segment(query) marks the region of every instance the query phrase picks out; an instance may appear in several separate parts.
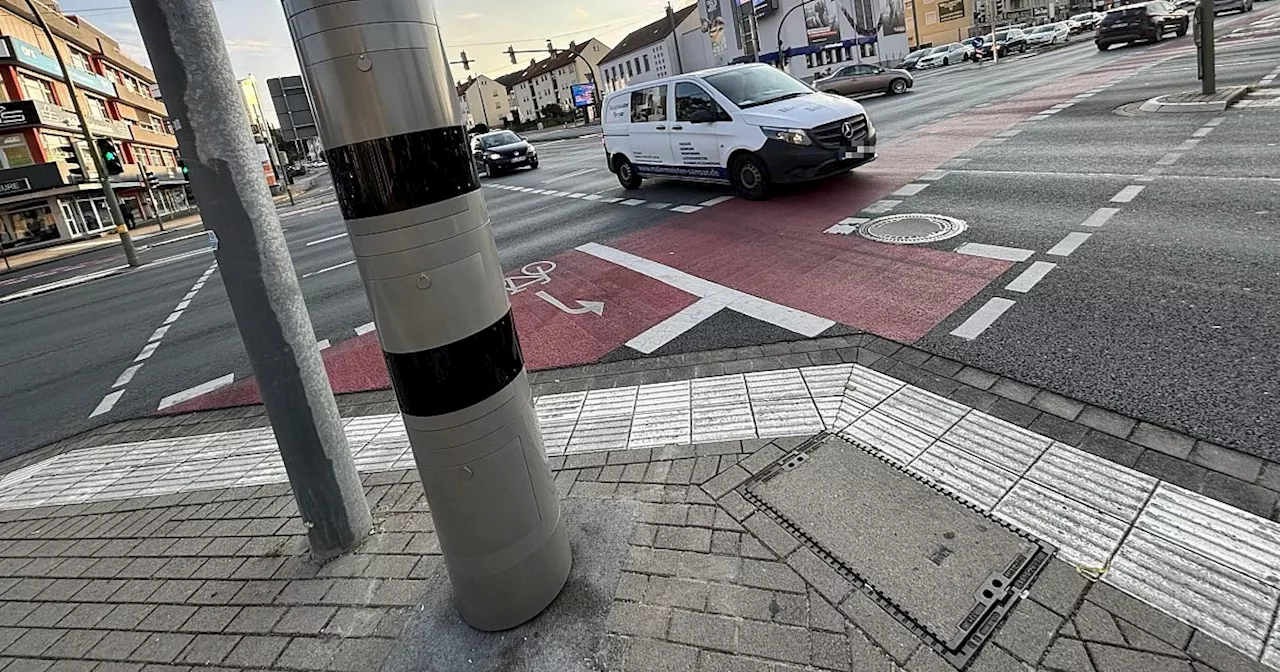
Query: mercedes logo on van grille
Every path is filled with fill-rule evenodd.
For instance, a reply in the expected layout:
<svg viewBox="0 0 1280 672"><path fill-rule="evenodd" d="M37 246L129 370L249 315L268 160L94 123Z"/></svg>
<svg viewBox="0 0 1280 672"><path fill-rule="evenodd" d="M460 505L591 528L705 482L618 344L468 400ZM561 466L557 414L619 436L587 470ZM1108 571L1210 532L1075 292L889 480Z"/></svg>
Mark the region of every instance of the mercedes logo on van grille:
<svg viewBox="0 0 1280 672"><path fill-rule="evenodd" d="M878 242L894 244L924 244L948 239L963 233L967 228L967 224L961 220L941 215L931 214L902 214L885 216L868 221L857 226L856 232L862 237Z"/></svg>
<svg viewBox="0 0 1280 672"><path fill-rule="evenodd" d="M851 139L855 136L855 127L853 123L847 121L842 124L841 131L844 137Z"/></svg>

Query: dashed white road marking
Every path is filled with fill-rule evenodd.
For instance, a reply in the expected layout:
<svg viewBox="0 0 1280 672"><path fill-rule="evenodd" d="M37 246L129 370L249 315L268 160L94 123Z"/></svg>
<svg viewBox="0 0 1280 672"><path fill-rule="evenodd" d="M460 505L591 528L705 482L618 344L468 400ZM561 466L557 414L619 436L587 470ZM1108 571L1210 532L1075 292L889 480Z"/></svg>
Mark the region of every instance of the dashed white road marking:
<svg viewBox="0 0 1280 672"><path fill-rule="evenodd" d="M1182 157L1182 154L1177 152L1172 152L1164 155L1159 159L1157 160L1156 165L1167 166L1174 164Z"/></svg>
<svg viewBox="0 0 1280 672"><path fill-rule="evenodd" d="M1192 138L1183 141L1175 150L1182 151L1187 151L1195 148L1200 142L1200 139Z"/></svg>
<svg viewBox="0 0 1280 672"><path fill-rule="evenodd" d="M322 351L327 349L331 347L331 343L329 339L323 339L317 342L318 349Z"/></svg>
<svg viewBox="0 0 1280 672"><path fill-rule="evenodd" d="M955 330L951 332L952 335L968 340L974 340L987 330L993 323L1016 303L1011 300L997 297L992 298Z"/></svg>
<svg viewBox="0 0 1280 672"><path fill-rule="evenodd" d="M153 341L157 341L163 338L168 332L172 325L168 324L160 327L154 331L152 335L148 340L149 342Z"/></svg>
<svg viewBox="0 0 1280 672"><path fill-rule="evenodd" d="M646 203L646 201L641 199L629 199L621 202L622 205L634 207Z"/></svg>
<svg viewBox="0 0 1280 672"><path fill-rule="evenodd" d="M1112 198L1110 202L1119 203L1126 203L1130 202L1140 193L1146 188L1142 185L1130 185L1125 187Z"/></svg>
<svg viewBox="0 0 1280 672"><path fill-rule="evenodd" d="M355 328L355 332L358 336L366 334L372 332L376 330L376 325L374 322L370 322L359 326Z"/></svg>
<svg viewBox="0 0 1280 672"><path fill-rule="evenodd" d="M916 179L923 181L936 181L941 179L947 175L949 171L936 169L928 171Z"/></svg>
<svg viewBox="0 0 1280 672"><path fill-rule="evenodd" d="M179 303L174 309L179 311L184 310L190 305L191 301L190 300L186 300Z"/></svg>
<svg viewBox="0 0 1280 672"><path fill-rule="evenodd" d="M716 197L700 203L701 206L706 207L711 207L734 199L734 196L723 196L719 197Z"/></svg>
<svg viewBox="0 0 1280 672"><path fill-rule="evenodd" d="M609 198L602 199L602 202L614 204L612 203L618 203L624 200L622 198L614 197Z"/></svg>
<svg viewBox="0 0 1280 672"><path fill-rule="evenodd" d="M672 211L686 214L690 214L698 211L702 209L702 206L686 205L681 205L670 208Z"/></svg>
<svg viewBox="0 0 1280 672"><path fill-rule="evenodd" d="M161 400L157 410L164 410L229 385L234 382L234 374L228 374L219 378L171 395Z"/></svg>
<svg viewBox="0 0 1280 672"><path fill-rule="evenodd" d="M170 325L178 319L180 318L184 311L174 311L169 315L163 323L163 325Z"/></svg>
<svg viewBox="0 0 1280 672"><path fill-rule="evenodd" d="M125 369L115 382L112 387L117 388L127 385L134 377L138 371L142 368L143 364L136 364Z"/></svg>
<svg viewBox="0 0 1280 672"><path fill-rule="evenodd" d="M1023 129L1013 128L1015 129L1007 129L996 134L996 137L1000 137L1005 138L1013 137L1021 133Z"/></svg>
<svg viewBox="0 0 1280 672"><path fill-rule="evenodd" d="M911 183L901 187L890 195L907 197L918 194L927 188L930 185L926 183Z"/></svg>
<svg viewBox="0 0 1280 672"><path fill-rule="evenodd" d="M305 279L313 277L336 270L338 270L355 264L356 260L352 260L345 262L303 275L302 278Z"/></svg>
<svg viewBox="0 0 1280 672"><path fill-rule="evenodd" d="M1226 120L1226 116L1221 116L1210 119L1207 123L1204 126L1215 127L1221 124Z"/></svg>
<svg viewBox="0 0 1280 672"><path fill-rule="evenodd" d="M901 204L900 200L883 199L873 203L864 208L862 212L875 215L888 213Z"/></svg>
<svg viewBox="0 0 1280 672"><path fill-rule="evenodd" d="M1025 270L1006 287L1007 290L1021 293L1025 293L1030 291L1051 271L1056 268L1056 264L1048 262L1034 262L1030 267Z"/></svg>
<svg viewBox="0 0 1280 672"><path fill-rule="evenodd" d="M157 342L152 342L145 345L140 353L133 361L136 362L141 362L150 358L161 343Z"/></svg>
<svg viewBox="0 0 1280 672"><path fill-rule="evenodd" d="M126 390L121 389L107 394L91 413L89 417L92 418L102 415L111 411L122 396Z"/></svg>
<svg viewBox="0 0 1280 672"><path fill-rule="evenodd" d="M1035 254L1033 250L994 245L975 243L963 243L955 251L962 254L1016 262L1025 261Z"/></svg>
<svg viewBox="0 0 1280 672"><path fill-rule="evenodd" d="M345 238L349 235L346 232L311 241L305 244L305 247L309 247Z"/></svg>
<svg viewBox="0 0 1280 672"><path fill-rule="evenodd" d="M592 201L601 200L601 196L597 194L588 194L583 196L583 200Z"/></svg>
<svg viewBox="0 0 1280 672"><path fill-rule="evenodd" d="M1100 227L1104 225L1121 210L1117 208L1099 208L1085 220L1081 224L1081 226L1092 227Z"/></svg>
<svg viewBox="0 0 1280 672"><path fill-rule="evenodd" d="M1071 232L1045 254L1054 256L1069 256L1083 243L1094 234L1077 232Z"/></svg>

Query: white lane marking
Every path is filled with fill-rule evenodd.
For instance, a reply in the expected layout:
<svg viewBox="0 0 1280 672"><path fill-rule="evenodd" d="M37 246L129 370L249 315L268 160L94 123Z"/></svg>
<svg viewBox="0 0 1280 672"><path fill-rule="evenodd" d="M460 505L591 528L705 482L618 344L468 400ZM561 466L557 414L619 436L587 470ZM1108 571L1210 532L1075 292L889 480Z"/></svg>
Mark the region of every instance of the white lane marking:
<svg viewBox="0 0 1280 672"><path fill-rule="evenodd" d="M1175 152L1164 154L1156 163L1156 165L1163 166L1168 166L1174 164L1181 158L1182 154Z"/></svg>
<svg viewBox="0 0 1280 672"><path fill-rule="evenodd" d="M1006 287L1007 290L1017 292L1024 293L1028 292L1032 289L1051 271L1056 268L1056 264L1048 262L1034 262L1030 267L1025 270Z"/></svg>
<svg viewBox="0 0 1280 672"><path fill-rule="evenodd" d="M871 220L867 218L855 217L848 217L840 220L839 224L846 225L856 225L865 223Z"/></svg>
<svg viewBox="0 0 1280 672"><path fill-rule="evenodd" d="M832 320L816 316L745 293L684 272L662 264L596 243L588 243L575 249L660 281L698 297L716 299L737 312L809 337L816 336L835 324Z"/></svg>
<svg viewBox="0 0 1280 672"><path fill-rule="evenodd" d="M904 197L916 195L925 189L929 186L927 183L912 183L903 186L891 194L894 196L902 196Z"/></svg>
<svg viewBox="0 0 1280 672"><path fill-rule="evenodd" d="M178 304L175 308L175 310L185 310L190 305L191 301L189 300L184 300Z"/></svg>
<svg viewBox="0 0 1280 672"><path fill-rule="evenodd" d="M309 247L348 237L348 233L345 232L306 243L304 247Z"/></svg>
<svg viewBox="0 0 1280 672"><path fill-rule="evenodd" d="M627 346L645 354L650 354L729 306L719 299L702 298L627 342Z"/></svg>
<svg viewBox="0 0 1280 672"><path fill-rule="evenodd" d="M90 415L91 418L110 412L114 407L126 390L121 389L107 394Z"/></svg>
<svg viewBox="0 0 1280 672"><path fill-rule="evenodd" d="M346 262L322 269L303 275L302 278L305 279L353 265L357 262L354 259Z"/></svg>
<svg viewBox="0 0 1280 672"><path fill-rule="evenodd" d="M1083 243L1090 238L1093 234L1089 233L1073 232L1065 236L1063 240L1058 243L1045 254L1054 256L1069 256Z"/></svg>
<svg viewBox="0 0 1280 672"><path fill-rule="evenodd" d="M1038 121L1043 120L1049 118L1049 116L1044 114L1038 114L1030 117L1025 121Z"/></svg>
<svg viewBox="0 0 1280 672"><path fill-rule="evenodd" d="M621 202L622 205L630 206L632 207L644 204L647 201L639 199L629 199Z"/></svg>
<svg viewBox="0 0 1280 672"><path fill-rule="evenodd" d="M1125 187L1112 198L1110 202L1121 203L1126 203L1130 202L1140 193L1144 190L1145 186L1141 185L1131 185Z"/></svg>
<svg viewBox="0 0 1280 672"><path fill-rule="evenodd" d="M234 374L228 374L219 378L171 395L161 400L157 410L163 410L203 395L229 385L234 382Z"/></svg>
<svg viewBox="0 0 1280 672"><path fill-rule="evenodd" d="M317 342L318 349L322 351L327 349L331 347L331 343L329 339L323 339Z"/></svg>
<svg viewBox="0 0 1280 672"><path fill-rule="evenodd" d="M701 210L703 206L685 205L679 205L670 209L673 211L688 214Z"/></svg>
<svg viewBox="0 0 1280 672"><path fill-rule="evenodd" d="M823 231L827 234L844 235L848 235L856 231L856 226L844 224L836 224Z"/></svg>
<svg viewBox="0 0 1280 672"><path fill-rule="evenodd" d="M930 170L916 178L922 181L936 181L941 179L947 175L949 171L943 170Z"/></svg>
<svg viewBox="0 0 1280 672"><path fill-rule="evenodd" d="M1221 124L1226 120L1226 116L1219 116L1221 117L1216 117L1206 122L1205 126L1215 127Z"/></svg>
<svg viewBox="0 0 1280 672"><path fill-rule="evenodd" d="M1018 262L1025 261L1034 255L1034 250L976 243L964 243L955 250L957 253L975 256Z"/></svg>
<svg viewBox="0 0 1280 672"><path fill-rule="evenodd" d="M171 324L167 324L156 329L148 340L148 342L157 341L164 337L172 326Z"/></svg>
<svg viewBox="0 0 1280 672"><path fill-rule="evenodd" d="M374 322L370 322L359 326L355 328L355 333L359 336L372 332L376 330L376 325Z"/></svg>
<svg viewBox="0 0 1280 672"><path fill-rule="evenodd" d="M721 196L705 201L699 204L704 207L711 207L734 199L734 196Z"/></svg>
<svg viewBox="0 0 1280 672"><path fill-rule="evenodd" d="M597 194L588 194L583 196L583 200L594 201L601 200L601 196Z"/></svg>
<svg viewBox="0 0 1280 672"><path fill-rule="evenodd" d="M952 335L969 340L973 340L977 338L1011 307L1015 305L1014 301L1002 298L992 298L955 330L951 332Z"/></svg>
<svg viewBox="0 0 1280 672"><path fill-rule="evenodd" d="M622 198L613 197L611 198L607 198L603 199L603 202L608 203L618 203L622 201Z"/></svg>
<svg viewBox="0 0 1280 672"><path fill-rule="evenodd" d="M183 311L174 311L169 315L163 323L163 325L169 325L179 319L183 313Z"/></svg>
<svg viewBox="0 0 1280 672"><path fill-rule="evenodd" d="M142 368L143 364L136 364L126 369L116 380L112 387L114 388L118 388L128 384L133 379L137 372Z"/></svg>
<svg viewBox="0 0 1280 672"><path fill-rule="evenodd" d="M309 207L280 214L279 217L282 218L305 214L336 206L337 202L327 202L329 203Z"/></svg>
<svg viewBox="0 0 1280 672"><path fill-rule="evenodd" d="M599 170L596 168L587 168L578 171L559 176L546 180L542 181L542 184L551 184L566 179L568 179Z"/></svg>
<svg viewBox="0 0 1280 672"><path fill-rule="evenodd" d="M134 362L141 362L150 358L161 343L157 342L152 342L145 345L143 349L135 359Z"/></svg>
<svg viewBox="0 0 1280 672"><path fill-rule="evenodd" d="M1007 129L996 134L996 137L1000 137L1005 138L1013 137L1021 133L1023 129L1018 129Z"/></svg>
<svg viewBox="0 0 1280 672"><path fill-rule="evenodd" d="M885 199L874 202L861 211L869 214L884 214L889 212L901 204L901 200L894 200Z"/></svg>
<svg viewBox="0 0 1280 672"><path fill-rule="evenodd" d="M1185 151L1193 149L1200 143L1200 139L1192 138L1183 141L1176 149L1180 151Z"/></svg>
<svg viewBox="0 0 1280 672"><path fill-rule="evenodd" d="M1051 108L1045 110L1040 113L1042 115L1050 115L1055 114L1061 112L1063 108Z"/></svg>
<svg viewBox="0 0 1280 672"><path fill-rule="evenodd" d="M587 195L584 193L579 192L577 193L572 193L568 194L568 198L579 199Z"/></svg>
<svg viewBox="0 0 1280 672"><path fill-rule="evenodd" d="M1081 224L1081 226L1092 227L1100 227L1104 225L1121 210L1117 208L1099 208L1085 220Z"/></svg>
<svg viewBox="0 0 1280 672"><path fill-rule="evenodd" d="M194 298L194 297L198 292L199 287L193 287L193 289L184 296L182 300L184 301L188 301Z"/></svg>

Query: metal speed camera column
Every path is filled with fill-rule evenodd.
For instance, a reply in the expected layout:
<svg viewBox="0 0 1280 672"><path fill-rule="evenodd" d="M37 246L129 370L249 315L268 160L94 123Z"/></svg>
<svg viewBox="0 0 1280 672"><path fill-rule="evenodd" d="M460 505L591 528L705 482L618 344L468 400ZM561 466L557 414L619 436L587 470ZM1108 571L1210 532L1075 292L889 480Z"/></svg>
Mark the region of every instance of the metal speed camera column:
<svg viewBox="0 0 1280 672"><path fill-rule="evenodd" d="M556 597L568 577L571 556L558 498L545 456L502 272L431 0L283 0L290 30L316 109L316 115L337 194L377 326L461 614L471 626L488 631L514 627L537 615Z"/></svg>

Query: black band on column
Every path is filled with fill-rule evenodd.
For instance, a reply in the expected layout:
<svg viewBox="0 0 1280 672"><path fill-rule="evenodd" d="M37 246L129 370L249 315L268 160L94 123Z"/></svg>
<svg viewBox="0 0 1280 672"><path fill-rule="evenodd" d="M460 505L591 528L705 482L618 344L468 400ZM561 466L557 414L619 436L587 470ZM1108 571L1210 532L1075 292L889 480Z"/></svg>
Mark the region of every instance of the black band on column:
<svg viewBox="0 0 1280 672"><path fill-rule="evenodd" d="M384 353L393 387L396 391L402 411L406 414L419 417L432 417L462 410L488 398L510 384L524 368L523 357L517 337L511 311L491 326L473 335L450 344L429 350L406 354Z"/></svg>
<svg viewBox="0 0 1280 672"><path fill-rule="evenodd" d="M347 220L384 215L429 205L479 189L480 185L465 130L459 126L433 129L362 142L327 150L326 154L341 211Z"/></svg>

